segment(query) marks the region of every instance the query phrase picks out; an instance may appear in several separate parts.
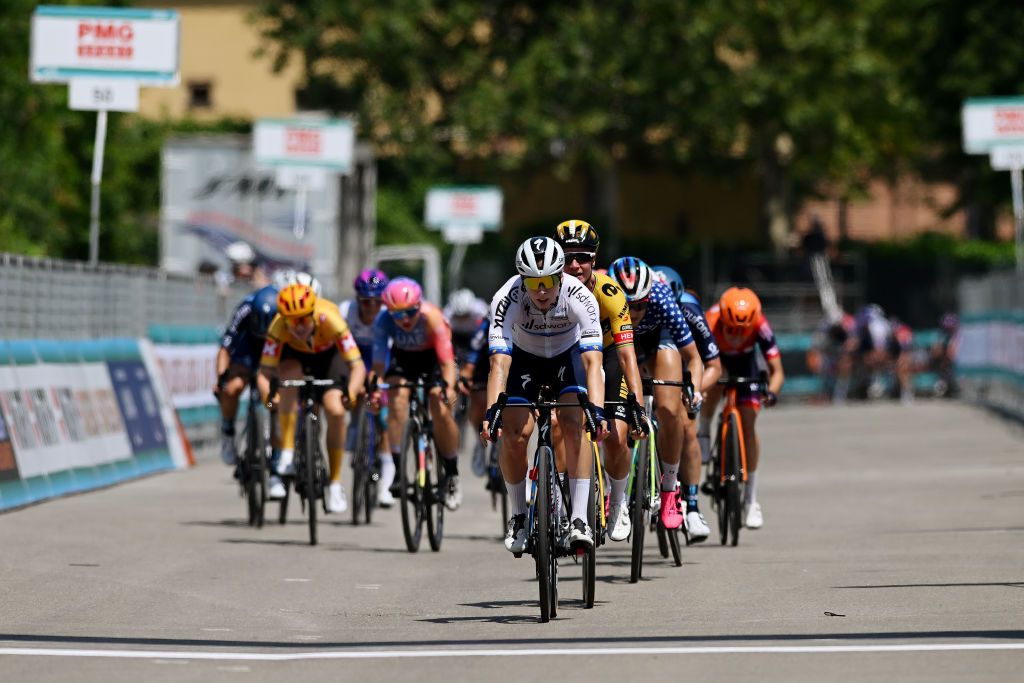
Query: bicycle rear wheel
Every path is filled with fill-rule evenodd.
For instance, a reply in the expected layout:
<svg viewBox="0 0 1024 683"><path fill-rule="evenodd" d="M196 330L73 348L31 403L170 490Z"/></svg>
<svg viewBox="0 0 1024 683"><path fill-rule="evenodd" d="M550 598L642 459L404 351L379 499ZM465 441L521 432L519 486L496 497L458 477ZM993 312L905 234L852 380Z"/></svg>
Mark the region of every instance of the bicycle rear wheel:
<svg viewBox="0 0 1024 683"><path fill-rule="evenodd" d="M404 537L408 552L417 552L421 541L424 521L423 498L423 491L418 482L418 450L420 437L418 425L411 419L406 422L403 433L399 465L400 498Z"/></svg>
<svg viewBox="0 0 1024 683"><path fill-rule="evenodd" d="M667 539L673 563L677 567L682 565L680 534L680 529L664 529ZM663 527L659 518L659 528Z"/></svg>
<svg viewBox="0 0 1024 683"><path fill-rule="evenodd" d="M647 521L646 513L649 508L650 491L649 472L649 464L650 456L648 439L644 438L638 443L636 462L630 502L631 526L631 559L630 582L634 583L638 582L642 575L643 553Z"/></svg>
<svg viewBox="0 0 1024 683"><path fill-rule="evenodd" d="M245 431L243 437L242 460L239 466L239 473L246 502L248 525L253 526L259 526L260 511L257 455L258 451L258 437L252 408L247 411Z"/></svg>
<svg viewBox="0 0 1024 683"><path fill-rule="evenodd" d="M268 497L268 469L269 465L267 453L268 446L264 438L264 428L263 421L268 418L255 408L250 408L253 422L254 436L253 441L255 445L254 456L251 461L254 466L256 503L256 528L262 528L265 522L266 508Z"/></svg>
<svg viewBox="0 0 1024 683"><path fill-rule="evenodd" d="M552 454L550 448L542 447L538 449L538 487L534 521L535 551L535 559L538 582L541 623L547 623L557 610L557 596L554 583L557 579L554 571L556 562L552 534Z"/></svg>
<svg viewBox="0 0 1024 683"><path fill-rule="evenodd" d="M735 547L738 543L741 524L742 507L741 494L742 474L740 466L740 446L739 439L742 438L737 417L733 414L729 416L729 423L727 438L726 478L725 497L726 501L728 524L731 537L731 545Z"/></svg>
<svg viewBox="0 0 1024 683"><path fill-rule="evenodd" d="M585 609L591 609L594 605L596 585L596 550L597 544L595 539L595 543L591 547L584 549L583 566L583 600ZM598 488L594 473L592 471L590 493L587 508L587 522L597 537L598 533L597 506Z"/></svg>
<svg viewBox="0 0 1024 683"><path fill-rule="evenodd" d="M278 520L279 524L283 525L287 523L287 514L289 501L291 493L291 477L282 477L282 482L285 489L285 496L280 501Z"/></svg>
<svg viewBox="0 0 1024 683"><path fill-rule="evenodd" d="M426 437L426 476L425 481L426 503L426 517L429 543L432 551L436 552L440 550L443 538L446 487L448 483L447 478L441 475L441 462L431 435Z"/></svg>

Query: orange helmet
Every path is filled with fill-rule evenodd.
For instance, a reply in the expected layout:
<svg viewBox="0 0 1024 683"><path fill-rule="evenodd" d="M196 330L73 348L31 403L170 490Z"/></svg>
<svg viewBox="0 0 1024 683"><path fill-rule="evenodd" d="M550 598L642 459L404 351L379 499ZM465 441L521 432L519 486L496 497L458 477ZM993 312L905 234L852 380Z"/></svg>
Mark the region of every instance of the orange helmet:
<svg viewBox="0 0 1024 683"><path fill-rule="evenodd" d="M286 287L279 293L277 300L277 307L279 314L286 318L299 318L313 313L317 299L315 292L308 285L294 284Z"/></svg>
<svg viewBox="0 0 1024 683"><path fill-rule="evenodd" d="M731 287L722 294L719 303L722 319L727 325L742 328L748 328L755 324L760 317L761 309L761 304L759 299L753 291L744 287Z"/></svg>

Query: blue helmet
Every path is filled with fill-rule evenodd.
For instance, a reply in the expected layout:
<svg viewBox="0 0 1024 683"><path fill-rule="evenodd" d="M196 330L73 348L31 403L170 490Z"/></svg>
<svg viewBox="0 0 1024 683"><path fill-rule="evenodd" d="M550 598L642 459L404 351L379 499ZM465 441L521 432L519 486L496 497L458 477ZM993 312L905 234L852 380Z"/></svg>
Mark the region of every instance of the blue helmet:
<svg viewBox="0 0 1024 683"><path fill-rule="evenodd" d="M252 312L249 317L250 332L256 337L264 338L271 323L277 312L277 303L278 289L273 286L267 286L254 293L251 297Z"/></svg>
<svg viewBox="0 0 1024 683"><path fill-rule="evenodd" d="M389 279L385 273L378 269L363 269L356 278L353 283L357 296L365 298L381 298L385 289L389 283Z"/></svg>
<svg viewBox="0 0 1024 683"><path fill-rule="evenodd" d="M656 266L652 267L656 277L660 276L661 281L669 285L672 290L673 294L677 301L679 300L681 295L685 292L685 286L681 275L673 268L666 266Z"/></svg>

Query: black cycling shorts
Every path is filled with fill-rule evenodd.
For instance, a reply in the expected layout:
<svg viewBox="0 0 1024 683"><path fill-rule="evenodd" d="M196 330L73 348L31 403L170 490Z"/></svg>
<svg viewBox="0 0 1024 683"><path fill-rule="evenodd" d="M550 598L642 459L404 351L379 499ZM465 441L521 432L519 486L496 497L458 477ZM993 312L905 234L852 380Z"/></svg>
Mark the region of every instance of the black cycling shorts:
<svg viewBox="0 0 1024 683"><path fill-rule="evenodd" d="M605 415L607 419L617 419L628 423L626 407L624 403L628 394L628 389L621 366L616 348L604 348L603 355L603 363L605 379Z"/></svg>
<svg viewBox="0 0 1024 683"><path fill-rule="evenodd" d="M385 375L386 378L397 376L410 382L415 382L422 374L427 376L429 383L441 379L441 370L436 351L432 349L417 351L411 351L392 348L391 353L391 363Z"/></svg>
<svg viewBox="0 0 1024 683"><path fill-rule="evenodd" d="M348 365L336 346L318 353L308 353L299 351L286 344L282 352L280 365L289 360L295 360L300 364L304 376L309 376L319 379L329 379L334 381L343 392L347 389L348 377Z"/></svg>
<svg viewBox="0 0 1024 683"><path fill-rule="evenodd" d="M553 358L546 358L534 355L513 346L506 391L510 398L519 398L531 402L537 401L541 385L548 385L555 394L578 393L585 391L586 381L577 345Z"/></svg>

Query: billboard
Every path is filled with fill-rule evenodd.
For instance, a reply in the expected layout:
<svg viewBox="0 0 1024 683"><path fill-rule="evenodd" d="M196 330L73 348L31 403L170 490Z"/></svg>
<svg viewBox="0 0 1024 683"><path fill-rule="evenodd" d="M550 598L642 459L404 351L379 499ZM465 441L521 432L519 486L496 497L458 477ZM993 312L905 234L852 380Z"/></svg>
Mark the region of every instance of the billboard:
<svg viewBox="0 0 1024 683"><path fill-rule="evenodd" d="M223 249L234 241L245 241L255 249L260 260L271 268L290 266L310 271L324 282L333 282L337 267L340 200L340 186L337 177L330 177L323 188L310 191L306 197L306 231L300 239L293 234L296 194L279 186L273 168L263 168L254 163L249 136L224 135L175 138L165 143L162 160L161 235L161 267L172 272L195 274L203 264L227 268Z"/></svg>

